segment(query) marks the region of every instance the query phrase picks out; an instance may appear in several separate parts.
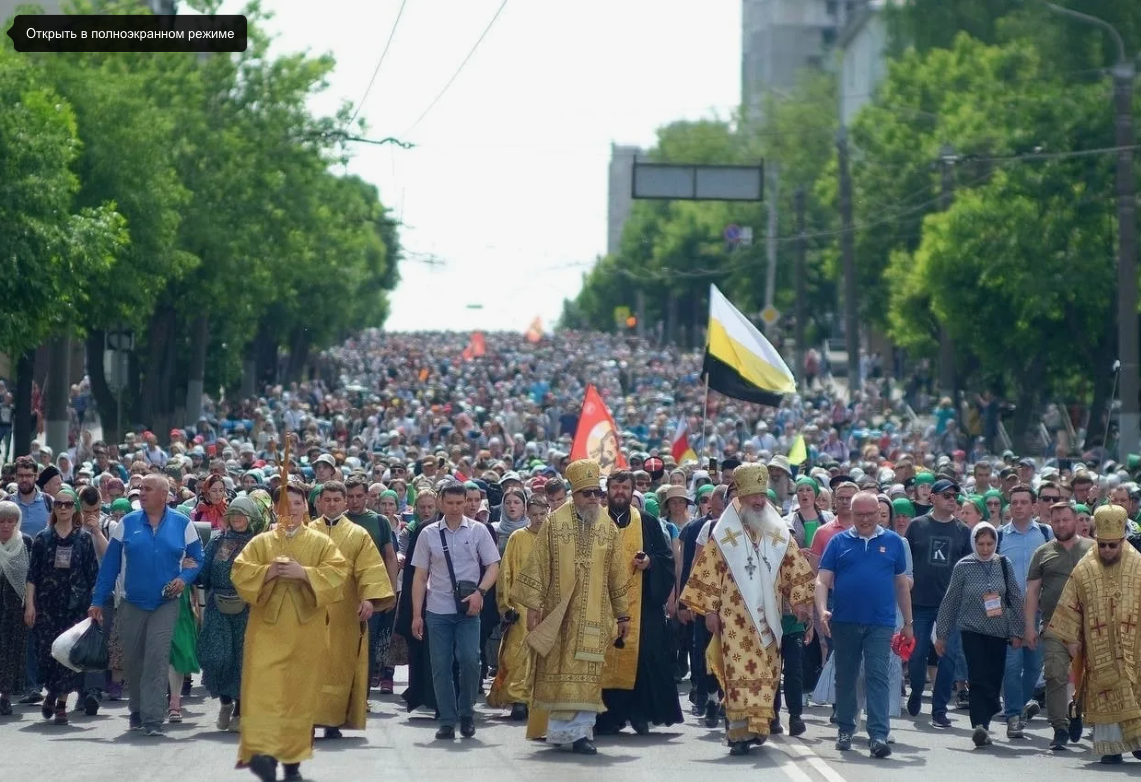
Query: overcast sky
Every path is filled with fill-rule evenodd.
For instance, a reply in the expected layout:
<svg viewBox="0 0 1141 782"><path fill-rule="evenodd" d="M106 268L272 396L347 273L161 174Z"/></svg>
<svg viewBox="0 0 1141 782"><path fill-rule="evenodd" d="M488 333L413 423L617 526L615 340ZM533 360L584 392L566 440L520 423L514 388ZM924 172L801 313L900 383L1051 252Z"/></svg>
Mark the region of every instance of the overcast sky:
<svg viewBox="0 0 1141 782"><path fill-rule="evenodd" d="M740 1L734 0L584 0L571 4L534 0L509 0L496 23L447 93L419 124L410 129L454 72L499 7L501 0L408 0L391 47L361 113L369 121L369 137L395 136L418 145L414 150L358 145L350 170L379 186L382 200L403 220L402 241L413 257L436 256L446 263L436 268L405 260L387 327L395 331L424 328L523 330L538 315L549 329L560 314L562 300L578 293L582 274L606 245L607 177L610 143L652 145L657 127L677 119L729 114L740 98ZM332 52L338 61L328 92L313 103L316 111L328 112L340 102L360 100L397 16L401 0L266 0L281 51Z"/></svg>

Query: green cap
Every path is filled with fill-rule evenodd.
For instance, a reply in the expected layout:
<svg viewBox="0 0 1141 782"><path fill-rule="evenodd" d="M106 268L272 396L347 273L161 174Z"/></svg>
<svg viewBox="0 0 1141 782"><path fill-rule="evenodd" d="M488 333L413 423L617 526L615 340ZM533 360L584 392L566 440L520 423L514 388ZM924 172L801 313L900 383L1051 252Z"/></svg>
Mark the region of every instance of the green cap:
<svg viewBox="0 0 1141 782"><path fill-rule="evenodd" d="M696 492L696 499L699 500L710 495L715 491L715 487L709 483L698 488Z"/></svg>
<svg viewBox="0 0 1141 782"><path fill-rule="evenodd" d="M773 504L778 504L778 499L775 490L770 488L766 492L769 499Z"/></svg>
<svg viewBox="0 0 1141 782"><path fill-rule="evenodd" d="M1082 514L1091 515L1090 509L1084 504L1075 504L1073 507L1075 514Z"/></svg>
<svg viewBox="0 0 1141 782"><path fill-rule="evenodd" d="M133 509L130 501L126 498L120 497L112 502L110 508L111 512L131 513Z"/></svg>
<svg viewBox="0 0 1141 782"><path fill-rule="evenodd" d="M935 481L935 474L928 472L920 472L915 475L914 481L916 485L933 485Z"/></svg>

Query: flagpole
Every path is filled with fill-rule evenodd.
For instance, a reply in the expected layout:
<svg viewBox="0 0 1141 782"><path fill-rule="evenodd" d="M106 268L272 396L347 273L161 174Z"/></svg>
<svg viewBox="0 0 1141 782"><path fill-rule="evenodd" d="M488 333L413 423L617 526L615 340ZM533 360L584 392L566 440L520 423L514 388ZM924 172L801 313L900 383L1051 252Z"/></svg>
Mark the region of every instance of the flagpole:
<svg viewBox="0 0 1141 782"><path fill-rule="evenodd" d="M702 432L701 436L702 450L706 451L708 444L707 426L708 408L709 384L709 376L706 372L703 376L705 385L704 396L702 426ZM700 464L701 457L707 459L711 454L703 454L699 456L699 469L701 469Z"/></svg>

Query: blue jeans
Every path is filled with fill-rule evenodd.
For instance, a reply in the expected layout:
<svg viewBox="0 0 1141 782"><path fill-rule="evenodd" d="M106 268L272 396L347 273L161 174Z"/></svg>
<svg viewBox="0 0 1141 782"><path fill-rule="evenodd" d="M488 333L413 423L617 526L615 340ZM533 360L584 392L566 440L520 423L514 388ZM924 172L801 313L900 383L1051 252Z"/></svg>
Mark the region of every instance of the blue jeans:
<svg viewBox="0 0 1141 782"><path fill-rule="evenodd" d="M886 740L890 731L889 710L889 683L888 664L894 627L837 622L832 624L831 629L835 663L836 715L839 733L853 734L856 728L855 721L857 710L857 682L862 662L865 675L867 729L870 740Z"/></svg>
<svg viewBox="0 0 1141 782"><path fill-rule="evenodd" d="M1042 646L1040 643L1035 649L1007 647L1003 685L1004 717L1008 720L1014 717L1019 717L1027 702L1032 699L1041 673L1043 663Z"/></svg>
<svg viewBox="0 0 1141 782"><path fill-rule="evenodd" d="M480 668L480 617L455 614L436 614L425 610L425 623L428 634L433 686L436 698L440 725L454 727L459 720L474 718L474 702L478 691ZM453 662L459 665L459 693L457 694L453 677Z"/></svg>
<svg viewBox="0 0 1141 782"><path fill-rule="evenodd" d="M931 634L938 612L938 607L913 607L914 633L916 644L908 662L908 673L912 691L921 693L926 686L927 661L931 645ZM946 714L955 679L956 662L961 653L961 635L957 627L947 638L945 653L939 659L935 680L932 689L932 715Z"/></svg>

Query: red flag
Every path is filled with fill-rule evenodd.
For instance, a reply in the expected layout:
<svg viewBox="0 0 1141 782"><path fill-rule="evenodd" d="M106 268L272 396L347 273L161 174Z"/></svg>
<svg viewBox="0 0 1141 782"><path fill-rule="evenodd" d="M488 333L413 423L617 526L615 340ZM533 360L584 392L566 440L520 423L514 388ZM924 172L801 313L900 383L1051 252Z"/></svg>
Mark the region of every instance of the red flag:
<svg viewBox="0 0 1141 782"><path fill-rule="evenodd" d="M534 345L541 341L543 333L541 318L536 317L531 324L525 333L526 340Z"/></svg>
<svg viewBox="0 0 1141 782"><path fill-rule="evenodd" d="M603 475L609 475L613 469L624 469L628 466L625 457L621 450L617 428L609 411L601 397L593 385L588 384L570 456L572 460L591 458L599 464Z"/></svg>
<svg viewBox="0 0 1141 782"><path fill-rule="evenodd" d="M469 347L475 357L482 357L486 355L486 344L484 335L480 332L476 332L472 335Z"/></svg>

